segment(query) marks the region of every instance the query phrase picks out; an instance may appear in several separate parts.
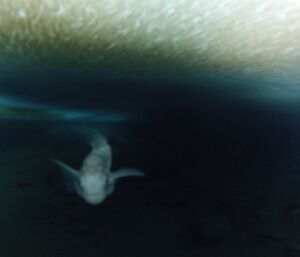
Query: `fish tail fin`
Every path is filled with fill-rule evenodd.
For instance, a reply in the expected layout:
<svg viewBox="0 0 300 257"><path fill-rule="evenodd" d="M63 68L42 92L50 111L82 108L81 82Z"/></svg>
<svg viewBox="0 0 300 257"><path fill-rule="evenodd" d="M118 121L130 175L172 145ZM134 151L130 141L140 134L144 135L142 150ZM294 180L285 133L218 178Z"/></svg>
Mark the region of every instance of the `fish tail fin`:
<svg viewBox="0 0 300 257"><path fill-rule="evenodd" d="M103 147L108 145L108 143L106 137L102 134L97 131L98 130L94 130L90 133L89 138L89 143L92 147L92 149L96 151L97 150L103 148Z"/></svg>

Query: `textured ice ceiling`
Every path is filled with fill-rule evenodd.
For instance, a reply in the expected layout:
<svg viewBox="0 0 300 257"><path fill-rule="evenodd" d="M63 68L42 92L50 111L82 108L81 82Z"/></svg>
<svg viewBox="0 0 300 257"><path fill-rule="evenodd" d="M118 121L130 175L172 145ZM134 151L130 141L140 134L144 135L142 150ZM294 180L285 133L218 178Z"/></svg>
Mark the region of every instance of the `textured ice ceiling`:
<svg viewBox="0 0 300 257"><path fill-rule="evenodd" d="M227 86L229 94L245 97L250 94L261 99L298 99L300 72L300 2L295 0L274 0L270 1L248 0L209 0L84 0L61 1L55 0L0 0L0 67L1 94L12 97L17 96L36 101L63 105L58 99L56 92L68 102L67 96L72 89L72 82L83 77L93 83L84 82L84 96L93 95L98 85L102 85L101 91L105 94L104 88L112 85L106 81L112 78L130 78L148 81L152 79L167 79L192 83L195 87L210 84L212 88ZM80 97L80 92L76 95L73 91L73 97ZM129 87L128 83L124 83L124 87ZM58 78L53 83L53 77ZM47 97L42 95L47 91ZM110 101L116 101L111 96ZM66 71L66 78L62 75Z"/></svg>

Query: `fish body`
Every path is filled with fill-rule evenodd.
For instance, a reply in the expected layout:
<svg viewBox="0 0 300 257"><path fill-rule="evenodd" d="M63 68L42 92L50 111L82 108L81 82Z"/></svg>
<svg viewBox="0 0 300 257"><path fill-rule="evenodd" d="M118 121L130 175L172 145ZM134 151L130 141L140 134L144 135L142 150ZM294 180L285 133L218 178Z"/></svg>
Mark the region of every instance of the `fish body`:
<svg viewBox="0 0 300 257"><path fill-rule="evenodd" d="M52 161L58 165L62 169L68 190L71 192L75 192L80 196L88 203L94 205L102 203L106 198L108 196L114 191L116 180L122 177L131 176L138 176L143 177L145 173L134 169L121 169L114 172L110 172L112 159L112 154L111 147L108 143L105 137L97 132L95 132L92 138L91 144L92 148L91 152L86 156L79 171L74 169L68 165L58 160L53 159Z"/></svg>

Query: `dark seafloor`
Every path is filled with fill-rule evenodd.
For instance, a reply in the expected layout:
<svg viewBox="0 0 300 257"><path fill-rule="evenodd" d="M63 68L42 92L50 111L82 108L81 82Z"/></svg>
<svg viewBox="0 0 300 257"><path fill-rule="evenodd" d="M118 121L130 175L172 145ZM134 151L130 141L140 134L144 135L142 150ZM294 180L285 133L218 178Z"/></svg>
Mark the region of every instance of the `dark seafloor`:
<svg viewBox="0 0 300 257"><path fill-rule="evenodd" d="M213 81L207 80L192 83L164 80L131 80L113 79L109 81L65 78L62 83L59 76L42 77L33 83L26 74L21 81L8 79L2 89L6 94L27 96L29 100L38 98L41 103L74 106L78 109L94 109L129 114L128 120L61 120L6 118L0 121L1 176L0 183L1 216L0 221L0 257L227 257L300 257L300 115L297 103L276 100L262 101L254 97L246 97L252 90L236 92L230 85L214 86ZM57 158L78 168L89 150L89 146L80 133L88 128L96 128L107 136L113 151L113 169L128 166L142 170L147 174L145 178L127 178L119 182L114 193L98 206L90 206L78 197L67 193L58 167L51 163L50 158ZM42 82L47 85L39 87Z"/></svg>

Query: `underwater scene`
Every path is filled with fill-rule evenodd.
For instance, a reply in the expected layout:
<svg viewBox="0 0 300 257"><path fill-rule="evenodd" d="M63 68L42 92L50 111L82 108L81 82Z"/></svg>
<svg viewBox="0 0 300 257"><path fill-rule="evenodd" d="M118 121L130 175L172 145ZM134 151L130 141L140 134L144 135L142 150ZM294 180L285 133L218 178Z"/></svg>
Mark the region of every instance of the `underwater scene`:
<svg viewBox="0 0 300 257"><path fill-rule="evenodd" d="M0 236L0 257L300 257L300 66L300 2L292 0L261 1L255 0L34 0L0 0Z"/></svg>
<svg viewBox="0 0 300 257"><path fill-rule="evenodd" d="M27 88L27 94L39 96L41 105L47 106L50 102L59 106L63 101L74 107L73 111L58 110L62 115L80 109L89 114L89 106L99 110L99 114L67 117L51 116L43 111L38 112L26 107L14 107L15 114L1 118L1 220L1 256L50 256L106 257L115 256L162 256L182 256L277 257L299 257L300 202L299 143L299 115L294 105L269 103L246 99L214 90L203 89L214 81L203 81L200 89L195 84L163 80L159 81L125 80L93 81L82 79L82 75L77 75L78 87L83 90L69 92L68 84L69 76L59 77L52 75L54 82L44 87L48 92L36 90L34 83L42 83L39 79L29 82L10 84L6 91ZM100 181L96 175L94 182L75 177L81 174L100 174ZM110 176L122 173L129 169L129 176L110 183ZM56 86L58 81L62 82L60 99L55 98Z"/></svg>

